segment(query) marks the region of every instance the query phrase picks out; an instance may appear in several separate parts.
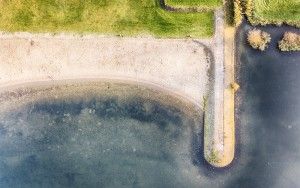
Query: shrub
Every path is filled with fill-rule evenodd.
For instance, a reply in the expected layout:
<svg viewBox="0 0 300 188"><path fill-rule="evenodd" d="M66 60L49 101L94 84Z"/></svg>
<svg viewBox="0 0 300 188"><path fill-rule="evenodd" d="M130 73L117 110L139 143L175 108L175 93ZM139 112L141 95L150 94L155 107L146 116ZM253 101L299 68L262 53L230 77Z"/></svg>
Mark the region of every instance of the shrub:
<svg viewBox="0 0 300 188"><path fill-rule="evenodd" d="M300 51L300 34L295 33L291 32L285 32L282 40L280 41L279 42L279 49L282 51Z"/></svg>
<svg viewBox="0 0 300 188"><path fill-rule="evenodd" d="M249 44L255 49L260 49L258 50L264 51L268 46L268 44L271 40L270 34L266 32L262 31L258 29L253 29L248 32L248 34L247 39Z"/></svg>

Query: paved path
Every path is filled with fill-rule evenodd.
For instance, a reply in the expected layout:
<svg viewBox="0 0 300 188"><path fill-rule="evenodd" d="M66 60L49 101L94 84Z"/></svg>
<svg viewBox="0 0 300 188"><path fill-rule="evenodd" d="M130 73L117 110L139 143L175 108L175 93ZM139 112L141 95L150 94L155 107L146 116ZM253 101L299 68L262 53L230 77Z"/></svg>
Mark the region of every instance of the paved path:
<svg viewBox="0 0 300 188"><path fill-rule="evenodd" d="M223 127L224 121L223 123L224 117L223 107L224 103L224 25L224 11L221 9L219 9L215 11L215 31L213 49L215 60L215 68L214 77L215 75L214 90L214 131L213 135L214 141L214 146L215 151L222 153L224 152L224 147L223 149L224 143L223 137L224 131Z"/></svg>
<svg viewBox="0 0 300 188"><path fill-rule="evenodd" d="M224 11L218 8L215 12L215 33L213 41L212 50L214 54L214 67L211 90L208 99L205 116L204 143L204 152L206 160L212 165L216 167L224 167L230 164L234 158L235 144L234 109L234 92L230 85L234 82L234 54L232 53L234 49L234 28L229 29L225 26L224 15Z"/></svg>
<svg viewBox="0 0 300 188"><path fill-rule="evenodd" d="M225 25L224 16L224 12L221 8L215 11L215 32L212 49L214 54L214 61L213 83L208 100L208 104L206 112L206 118L204 137L205 152L204 150L206 160L215 167L224 167L230 164L234 158L235 146L235 137L234 114L234 91L231 86L234 81L234 38L235 28L231 28Z"/></svg>
<svg viewBox="0 0 300 188"><path fill-rule="evenodd" d="M212 49L214 56L214 70L212 75L213 79L211 81L213 85L209 95L207 104L208 106L206 110L204 140L204 153L206 160L214 166L219 167L227 166L234 159L235 141L234 110L234 92L230 86L230 84L234 82L234 59L233 55L234 47L234 28L229 28L225 29L224 12L223 8L215 9L215 33L212 44ZM161 7L168 11L181 12L190 12L213 11L211 10L193 7L173 7L166 4L165 0L159 0ZM225 50L225 46L230 49ZM216 158L218 159L211 159Z"/></svg>

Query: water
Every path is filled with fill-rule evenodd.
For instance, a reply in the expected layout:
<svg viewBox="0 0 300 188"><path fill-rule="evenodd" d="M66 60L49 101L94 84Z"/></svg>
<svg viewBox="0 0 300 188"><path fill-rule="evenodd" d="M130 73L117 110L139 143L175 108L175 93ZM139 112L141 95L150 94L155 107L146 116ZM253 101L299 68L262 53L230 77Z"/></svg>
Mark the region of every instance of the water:
<svg viewBox="0 0 300 188"><path fill-rule="evenodd" d="M236 157L231 166L224 169L215 169L207 165L203 159L203 112L188 102L160 91L137 85L100 83L92 86L74 84L67 87L61 86L50 89L45 86L35 89L22 89L16 92L9 92L0 96L0 187L159 187L240 188L293 188L300 187L300 121L300 53L280 53L275 46L285 30L299 31L287 26L278 28L272 27L261 28L271 33L273 41L268 50L264 53L251 49L246 42L246 32L251 26L244 24L238 34L237 75L241 88L237 95L236 125L237 129L237 140Z"/></svg>
<svg viewBox="0 0 300 188"><path fill-rule="evenodd" d="M187 187L198 187L199 178L194 178L198 168L192 162L192 155L199 151L200 143L200 138L197 134L201 129L203 113L198 108L186 105L180 106L178 99L167 95L168 101L175 100L168 105L161 102L140 96L143 92L145 96L152 93L153 98L160 96L155 91L147 90L140 86L136 87L119 84L107 84L108 88L99 86L95 87L97 92L91 90L85 93L81 86L72 86L68 88L50 90L45 88L48 95L55 97L45 99L44 97L38 96L26 99L26 93L35 96L36 91L21 91L18 101L26 101L25 103L1 113L0 120L0 187ZM131 97L123 97L127 94L116 91L123 87L123 91L130 87ZM58 92L63 91L65 96L57 97ZM193 141L197 144L193 148ZM184 109L189 108L189 113Z"/></svg>
<svg viewBox="0 0 300 188"><path fill-rule="evenodd" d="M238 102L237 121L239 144L238 146L237 165L243 166L240 170L239 177L231 181L227 187L262 187L283 188L300 187L300 102L300 52L280 53L277 47L277 43L285 30L300 32L294 28L285 26L279 28L270 26L260 28L270 33L273 40L268 50L263 53L253 49L246 44L246 31L252 27L244 24L237 36L239 53L238 56L238 69L239 81L241 88L238 94Z"/></svg>

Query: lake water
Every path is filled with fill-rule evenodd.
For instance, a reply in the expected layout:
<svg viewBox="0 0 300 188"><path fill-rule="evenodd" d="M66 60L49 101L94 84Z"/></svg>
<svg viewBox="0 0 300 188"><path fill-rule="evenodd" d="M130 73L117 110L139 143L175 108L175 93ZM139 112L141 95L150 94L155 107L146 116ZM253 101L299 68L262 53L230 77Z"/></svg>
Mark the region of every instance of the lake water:
<svg viewBox="0 0 300 188"><path fill-rule="evenodd" d="M52 88L45 87L36 90L24 89L17 91L17 97L10 97L11 103L0 115L0 187L187 187L197 187L201 178L197 176L199 169L196 164L198 157L201 144L200 134L202 130L203 113L199 108L187 103L183 104L174 96L161 94L158 90L148 89L142 86L136 86L123 84L101 83L89 86L85 84ZM2 94L2 99L13 94Z"/></svg>
<svg viewBox="0 0 300 188"><path fill-rule="evenodd" d="M240 177L231 182L227 187L283 188L300 187L300 86L300 52L280 53L277 47L277 43L281 38L284 31L289 31L300 32L294 28L286 26L280 27L261 27L261 29L270 33L272 38L272 42L266 52L261 52L253 49L246 44L246 33L251 27L248 25L244 24L237 36L239 53L237 58L238 68L237 73L241 89L238 93L237 127L238 131L237 166L244 166L240 170Z"/></svg>
<svg viewBox="0 0 300 188"><path fill-rule="evenodd" d="M297 30L285 26L280 28L264 27L263 29L271 33L273 42L265 53L251 49L246 43L246 31L251 27L244 24L237 36L238 41L237 68L238 81L242 87L237 94L237 108L236 112L237 140L236 157L231 166L224 169L213 169L203 159L203 111L190 103L156 89L143 86L117 83L72 84L68 86L41 86L37 88L26 87L12 92L5 93L0 96L1 107L0 112L0 187L138 187L219 188L291 188L300 187L300 126L300 53L281 53L277 50L275 41L280 38L284 30Z"/></svg>

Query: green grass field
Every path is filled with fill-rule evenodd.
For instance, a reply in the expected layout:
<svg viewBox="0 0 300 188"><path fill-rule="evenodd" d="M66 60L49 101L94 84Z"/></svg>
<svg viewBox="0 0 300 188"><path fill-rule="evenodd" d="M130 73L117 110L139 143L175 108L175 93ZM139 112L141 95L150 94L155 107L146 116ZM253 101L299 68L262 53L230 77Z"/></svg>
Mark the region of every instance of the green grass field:
<svg viewBox="0 0 300 188"><path fill-rule="evenodd" d="M276 22L300 23L300 0L253 0L254 8L253 16L261 20Z"/></svg>
<svg viewBox="0 0 300 188"><path fill-rule="evenodd" d="M41 32L54 32L105 33L107 34L132 36L139 35L153 35L159 37L183 37L187 36L196 37L210 37L213 33L213 12L197 13L184 13L168 12L162 9L156 0L124 0L0 0L0 30L14 32L18 31Z"/></svg>
<svg viewBox="0 0 300 188"><path fill-rule="evenodd" d="M199 7L210 8L214 8L218 7L222 5L222 0L165 0L165 3L170 6L177 7Z"/></svg>

